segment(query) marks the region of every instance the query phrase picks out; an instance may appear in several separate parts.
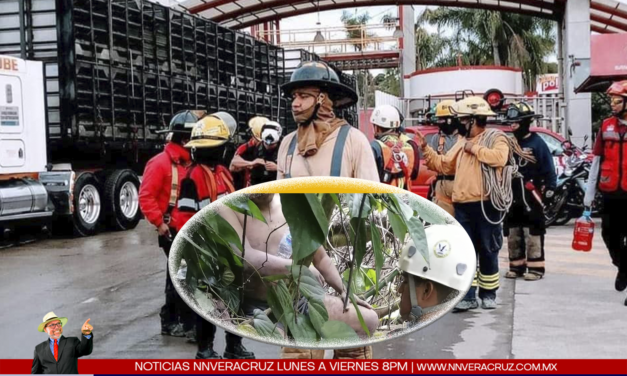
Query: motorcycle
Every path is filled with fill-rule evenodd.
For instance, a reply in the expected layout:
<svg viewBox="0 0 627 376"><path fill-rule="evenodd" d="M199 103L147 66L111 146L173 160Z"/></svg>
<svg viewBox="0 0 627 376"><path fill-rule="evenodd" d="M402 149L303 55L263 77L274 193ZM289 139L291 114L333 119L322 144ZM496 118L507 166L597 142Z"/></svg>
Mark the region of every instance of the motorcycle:
<svg viewBox="0 0 627 376"><path fill-rule="evenodd" d="M582 148L578 148L566 141L561 144L564 151L562 159L564 166L563 172L558 176L556 189L552 200L546 206L545 211L546 227L553 225L563 225L569 222L573 218L577 218L583 214L584 206L583 204L591 163L588 159L586 144ZM598 216L602 208L601 194L597 191L592 210L592 216Z"/></svg>

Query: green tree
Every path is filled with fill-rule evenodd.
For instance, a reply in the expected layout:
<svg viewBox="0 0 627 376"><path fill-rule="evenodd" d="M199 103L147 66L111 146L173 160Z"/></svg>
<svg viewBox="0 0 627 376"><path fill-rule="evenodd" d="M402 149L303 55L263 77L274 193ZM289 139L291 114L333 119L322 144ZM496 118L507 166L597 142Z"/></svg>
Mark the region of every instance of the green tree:
<svg viewBox="0 0 627 376"><path fill-rule="evenodd" d="M357 26L362 26L367 24L371 20L370 16L367 12L362 14L352 13L348 11L343 11L341 18L341 20L346 28L347 38L353 40L362 40L362 37L371 37L374 35L371 33L367 33L362 36L362 30ZM357 51L362 51L363 47L367 47L366 43L359 42L357 43L353 43L353 45Z"/></svg>
<svg viewBox="0 0 627 376"><path fill-rule="evenodd" d="M400 74L398 68L394 68L390 69L386 69L385 72L380 74L375 77L374 81L377 89L386 93L397 96L400 96Z"/></svg>
<svg viewBox="0 0 627 376"><path fill-rule="evenodd" d="M525 76L525 82L535 82L536 77L549 71L544 59L555 51L556 23L550 20L507 12L442 7L435 9L428 9L419 16L419 24L425 23L439 27L452 29L453 33L447 53L449 62L451 58L455 59L458 54L462 54L462 61L467 64L502 65L522 68Z"/></svg>

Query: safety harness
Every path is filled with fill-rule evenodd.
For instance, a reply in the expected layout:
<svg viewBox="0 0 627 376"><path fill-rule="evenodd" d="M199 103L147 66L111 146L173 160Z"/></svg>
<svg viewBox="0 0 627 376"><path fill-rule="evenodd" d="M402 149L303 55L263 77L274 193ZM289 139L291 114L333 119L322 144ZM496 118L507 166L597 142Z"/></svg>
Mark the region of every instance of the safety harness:
<svg viewBox="0 0 627 376"><path fill-rule="evenodd" d="M170 196L168 206L166 212L163 216L163 222L167 225L169 225L171 221L171 214L174 209L177 205L178 191L178 169L177 164L173 163L171 164L172 174L171 187L170 192Z"/></svg>
<svg viewBox="0 0 627 376"><path fill-rule="evenodd" d="M336 141L332 157L330 176L335 177L341 176L342 160L344 148L348 134L351 128L349 124L343 124L340 128ZM295 149L298 142L297 135L296 133L293 138L292 138L288 147L287 157L289 160L289 167L285 174L285 178L291 178L292 176L291 172ZM312 173L309 170L310 177Z"/></svg>

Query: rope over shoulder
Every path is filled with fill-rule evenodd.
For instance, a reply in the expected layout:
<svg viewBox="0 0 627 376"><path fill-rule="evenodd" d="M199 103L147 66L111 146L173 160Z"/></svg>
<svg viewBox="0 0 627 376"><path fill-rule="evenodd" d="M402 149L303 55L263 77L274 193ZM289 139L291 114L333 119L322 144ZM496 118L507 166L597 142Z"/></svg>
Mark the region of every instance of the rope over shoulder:
<svg viewBox="0 0 627 376"><path fill-rule="evenodd" d="M484 204L484 200L481 201L482 211L484 216L489 223L496 225L502 223L513 202L513 195L512 182L514 178L522 178L522 176L518 171L518 166L514 154L518 155L522 160L533 163L537 163L535 157L530 153L523 151L518 142L514 139L509 137L503 132L497 129L488 129L481 135L477 144L491 149L494 145L499 137L504 137L508 144L509 150L507 164L500 170L481 162L482 179L481 192L481 198L488 196L493 207L502 214L497 222L493 222L488 216L485 211Z"/></svg>

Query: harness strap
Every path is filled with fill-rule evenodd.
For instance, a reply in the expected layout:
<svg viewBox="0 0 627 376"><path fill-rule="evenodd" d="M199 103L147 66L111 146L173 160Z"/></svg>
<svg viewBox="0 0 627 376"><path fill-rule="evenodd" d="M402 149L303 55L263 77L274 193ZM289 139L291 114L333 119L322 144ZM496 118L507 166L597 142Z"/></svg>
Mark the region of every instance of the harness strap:
<svg viewBox="0 0 627 376"><path fill-rule="evenodd" d="M332 157L330 176L340 177L341 175L342 161L344 148L348 134L350 130L351 126L347 124L341 126L336 141ZM286 178L291 178L291 168L297 143L297 133L291 140L288 149L287 155L289 159L289 166L285 175Z"/></svg>
<svg viewBox="0 0 627 376"><path fill-rule="evenodd" d="M211 202L215 202L217 199L217 185L216 180L214 174L209 167L206 166L201 164L200 166L205 173L205 175L204 173L205 179L203 179L208 190L211 201Z"/></svg>
<svg viewBox="0 0 627 376"><path fill-rule="evenodd" d="M168 206L166 212L163 216L163 222L167 225L169 225L171 218L171 214L175 207L176 207L178 195L178 187L179 189L178 180L178 168L176 164L172 162L171 166L172 176L171 183L170 196Z"/></svg>
<svg viewBox="0 0 627 376"><path fill-rule="evenodd" d="M330 175L337 177L341 176L341 171L344 147L346 142L347 137L351 127L347 124L341 126L336 142L333 154Z"/></svg>
<svg viewBox="0 0 627 376"><path fill-rule="evenodd" d="M297 144L297 134L295 134L293 138L291 140L288 149L287 155L289 159L289 166L290 167L286 166L287 170L285 174L285 178L291 178L291 170L294 154L295 149Z"/></svg>

